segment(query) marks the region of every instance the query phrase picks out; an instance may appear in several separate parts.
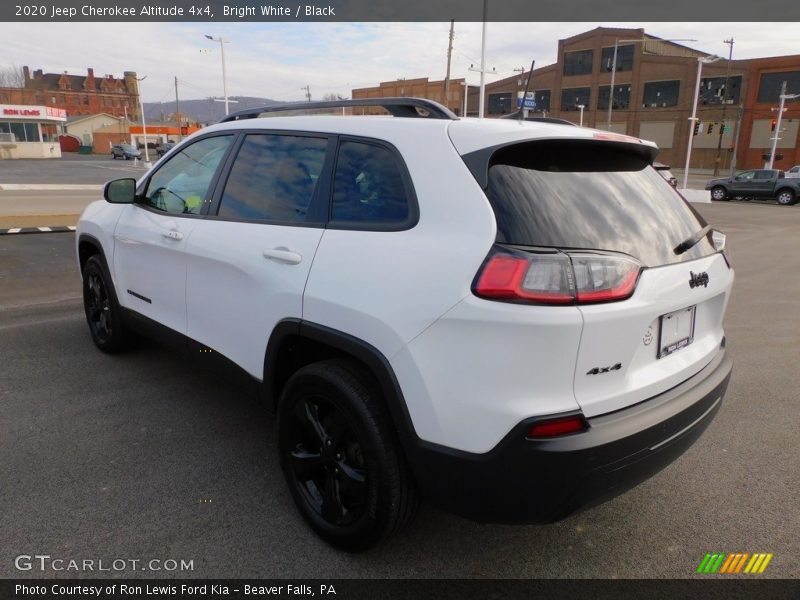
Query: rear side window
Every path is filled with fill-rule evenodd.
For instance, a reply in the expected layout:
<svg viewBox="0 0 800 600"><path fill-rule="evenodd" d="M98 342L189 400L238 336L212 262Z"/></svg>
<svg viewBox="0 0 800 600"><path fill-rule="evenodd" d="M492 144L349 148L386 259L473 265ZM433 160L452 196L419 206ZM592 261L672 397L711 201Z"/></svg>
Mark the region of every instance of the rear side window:
<svg viewBox="0 0 800 600"><path fill-rule="evenodd" d="M336 224L353 224L380 227L405 224L410 220L412 213L410 196L399 160L394 153L387 148L379 145L352 141L343 141L339 147L334 180L331 221Z"/></svg>
<svg viewBox="0 0 800 600"><path fill-rule="evenodd" d="M268 134L251 134L246 137L235 159L221 199L218 216L230 219L287 222L306 222L308 212L324 163L327 139L323 138Z"/></svg>
<svg viewBox="0 0 800 600"><path fill-rule="evenodd" d="M507 146L495 152L489 162L487 196L495 212L498 227L497 242L517 245L615 251L633 256L649 267L685 261L714 253L715 249L707 237L684 254L676 255L673 249L701 229L706 223L651 166L646 158L622 146L605 142L573 141L530 142Z"/></svg>

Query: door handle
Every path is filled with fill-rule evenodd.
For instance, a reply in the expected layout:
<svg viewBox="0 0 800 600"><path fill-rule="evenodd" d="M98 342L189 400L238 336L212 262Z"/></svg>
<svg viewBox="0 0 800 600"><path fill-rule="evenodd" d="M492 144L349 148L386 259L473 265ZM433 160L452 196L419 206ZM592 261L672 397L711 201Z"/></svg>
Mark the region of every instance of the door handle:
<svg viewBox="0 0 800 600"><path fill-rule="evenodd" d="M182 232L173 230L162 232L162 236L166 238L179 241L184 239L184 236Z"/></svg>
<svg viewBox="0 0 800 600"><path fill-rule="evenodd" d="M264 258L276 260L289 264L295 265L300 263L302 260L302 256L298 253L292 251L285 247L278 247L272 249L264 250L263 253Z"/></svg>

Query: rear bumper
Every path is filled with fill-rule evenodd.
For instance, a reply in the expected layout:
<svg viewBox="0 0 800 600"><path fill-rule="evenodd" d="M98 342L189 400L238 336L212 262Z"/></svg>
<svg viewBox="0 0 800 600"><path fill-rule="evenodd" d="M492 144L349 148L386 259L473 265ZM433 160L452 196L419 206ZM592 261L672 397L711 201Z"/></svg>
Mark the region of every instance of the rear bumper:
<svg viewBox="0 0 800 600"><path fill-rule="evenodd" d="M420 488L432 504L477 521L515 523L543 523L559 520L572 513L612 498L652 476L685 452L707 427L718 411L727 388L732 368L732 361L722 348L716 358L696 375L667 392L628 408L588 420L590 427L586 432L551 440L527 440L524 436L536 419L529 419L519 424L490 452L483 454L470 454L422 442L406 444L408 457Z"/></svg>

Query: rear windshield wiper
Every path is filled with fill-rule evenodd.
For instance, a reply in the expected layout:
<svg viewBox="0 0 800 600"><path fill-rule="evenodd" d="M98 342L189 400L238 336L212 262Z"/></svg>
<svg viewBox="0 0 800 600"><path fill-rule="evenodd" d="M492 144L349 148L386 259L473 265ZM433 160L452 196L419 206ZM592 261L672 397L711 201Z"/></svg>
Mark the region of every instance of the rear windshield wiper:
<svg viewBox="0 0 800 600"><path fill-rule="evenodd" d="M674 253L678 255L682 254L697 244L701 240L711 231L711 225L707 225L700 230L689 237L674 248Z"/></svg>

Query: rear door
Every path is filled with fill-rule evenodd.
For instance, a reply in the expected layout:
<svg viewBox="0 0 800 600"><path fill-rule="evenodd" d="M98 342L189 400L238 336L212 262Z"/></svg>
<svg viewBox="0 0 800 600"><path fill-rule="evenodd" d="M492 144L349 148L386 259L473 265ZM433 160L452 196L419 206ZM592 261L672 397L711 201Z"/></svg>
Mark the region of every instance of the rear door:
<svg viewBox="0 0 800 600"><path fill-rule="evenodd" d="M752 181L751 192L754 197L770 197L774 195L775 189L775 185L777 181L777 171L763 169L761 170L756 170Z"/></svg>
<svg viewBox="0 0 800 600"><path fill-rule="evenodd" d="M197 225L189 241L186 294L189 336L225 356L257 378L262 378L266 345L273 328L282 319L303 317L303 293L310 268L327 220L328 145L333 143L326 136L252 131L241 139L229 173L210 210L209 216Z"/></svg>
<svg viewBox="0 0 800 600"><path fill-rule="evenodd" d="M487 195L498 219L498 243L521 249L555 248L570 258L574 271L574 282L583 323L577 354L562 359L575 361L574 394L586 417L616 411L668 390L702 369L718 353L723 335L722 320L733 276L723 256L716 249L709 234L702 235L705 222L649 164L647 159L624 145L573 141L519 143L495 154L490 162ZM614 300L613 282L632 260L638 265L633 293L625 299ZM681 243L694 238L696 243L679 252Z"/></svg>

